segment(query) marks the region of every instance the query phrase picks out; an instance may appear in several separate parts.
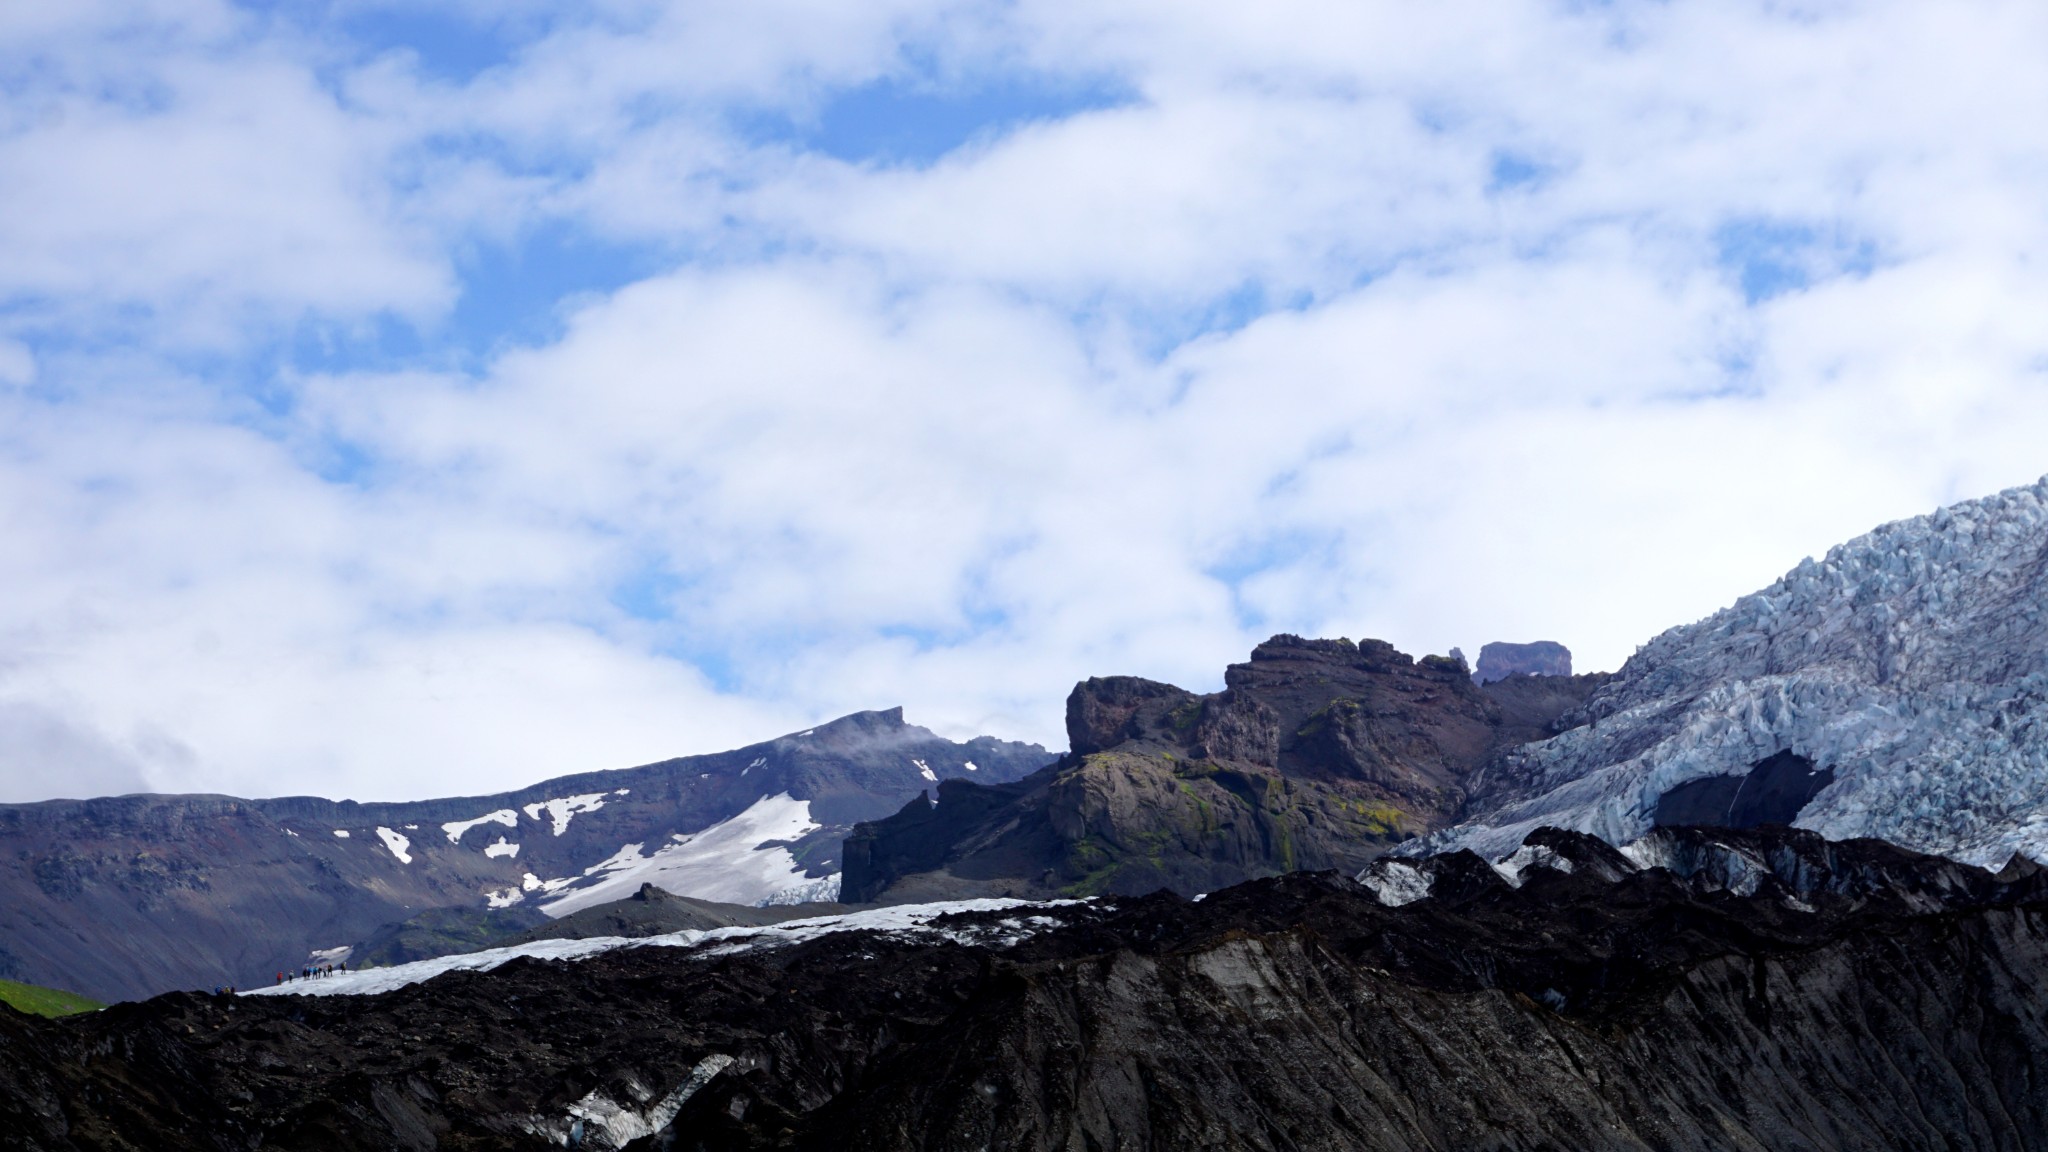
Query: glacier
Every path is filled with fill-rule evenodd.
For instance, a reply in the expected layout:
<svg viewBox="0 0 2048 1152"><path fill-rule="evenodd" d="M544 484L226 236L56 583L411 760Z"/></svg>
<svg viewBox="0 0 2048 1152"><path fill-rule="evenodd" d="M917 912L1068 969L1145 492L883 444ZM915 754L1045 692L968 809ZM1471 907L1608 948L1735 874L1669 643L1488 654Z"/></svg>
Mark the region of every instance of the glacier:
<svg viewBox="0 0 2048 1152"><path fill-rule="evenodd" d="M1879 528L1794 568L1776 583L1699 622L1671 629L1648 642L1578 711L1564 718L1568 731L1509 753L1478 780L1465 821L1402 847L1410 858L1463 847L1494 860L1516 849L1528 833L1545 824L1590 833L1617 845L1634 842L1651 828L1659 796L1689 781L1747 773L1754 764L1787 749L1835 771L1835 779L1800 812L1794 824L1831 838L1876 837L1913 849L1995 868L2017 854L2048 862L2048 500L2047 479Z"/></svg>
<svg viewBox="0 0 2048 1152"><path fill-rule="evenodd" d="M987 897L886 907L786 921L771 925L686 930L642 938L606 937L539 940L383 967L360 968L325 976L238 991L241 996L338 996L383 994L457 971L488 972L507 962L520 958L573 962L625 948L662 947L697 949L705 958L757 949L786 947L838 933L867 932L992 947L1011 947L1039 931L1060 925L1057 910L1084 907L1089 899L1031 900ZM990 923L950 926L934 922L955 914L1017 911L1020 915Z"/></svg>

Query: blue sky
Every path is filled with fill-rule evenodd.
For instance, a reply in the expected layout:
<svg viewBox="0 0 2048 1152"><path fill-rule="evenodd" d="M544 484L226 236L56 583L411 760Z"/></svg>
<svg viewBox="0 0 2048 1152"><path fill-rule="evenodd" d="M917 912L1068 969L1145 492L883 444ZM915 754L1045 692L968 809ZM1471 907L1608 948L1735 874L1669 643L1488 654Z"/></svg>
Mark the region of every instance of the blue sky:
<svg viewBox="0 0 2048 1152"><path fill-rule="evenodd" d="M1487 10L1293 0L1267 5L880 0L874 4L230 3L38 6L0 19L0 644L0 800L147 788L390 797L495 789L549 775L733 746L858 708L897 706L942 732L1062 741L1060 702L1077 677L1136 672L1204 689L1270 632L1383 637L1416 654L1549 637L1600 668L1870 526L2042 474L2048 364L2048 132L2039 125L2048 16L2026 3L1512 3Z"/></svg>

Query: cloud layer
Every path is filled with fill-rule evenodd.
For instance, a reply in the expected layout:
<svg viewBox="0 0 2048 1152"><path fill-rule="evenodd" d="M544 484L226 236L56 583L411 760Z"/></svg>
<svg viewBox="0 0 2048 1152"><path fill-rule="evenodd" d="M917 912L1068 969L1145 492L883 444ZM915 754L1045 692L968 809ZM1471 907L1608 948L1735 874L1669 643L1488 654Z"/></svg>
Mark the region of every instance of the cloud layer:
<svg viewBox="0 0 2048 1152"><path fill-rule="evenodd" d="M740 744L852 709L900 704L933 728L1060 742L1060 700L1077 677L1130 671L1200 687L1272 631L1384 637L1415 653L1550 637L1598 668L1876 523L2048 471L2048 127L2048 14L2023 2L1458 5L956 2L411 6L352 0L317 9L79 3L0 17L0 640L0 800L151 788L394 797L497 789L542 776Z"/></svg>

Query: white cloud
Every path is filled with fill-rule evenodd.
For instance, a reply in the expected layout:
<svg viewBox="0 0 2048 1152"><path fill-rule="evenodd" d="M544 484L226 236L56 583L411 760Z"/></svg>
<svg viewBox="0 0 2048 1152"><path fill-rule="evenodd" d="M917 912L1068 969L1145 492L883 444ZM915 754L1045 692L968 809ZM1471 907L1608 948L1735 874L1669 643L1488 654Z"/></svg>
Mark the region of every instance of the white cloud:
<svg viewBox="0 0 2048 1152"><path fill-rule="evenodd" d="M0 693L45 750L0 771L17 795L43 794L67 757L160 787L392 796L468 790L742 742L848 710L897 704L936 728L1060 741L1059 700L1079 676L1131 671L1204 687L1271 630L1382 636L1416 652L1549 637L1597 668L1877 522L2047 471L2047 131L2038 124L2048 19L2032 4L1512 4L1486 13L1381 3L611 5L567 16L458 7L515 42L498 65L452 80L422 57L224 8L105 10L16 32L50 61L0 136L0 381L0 643ZM934 163L850 162L804 146L838 95L888 80L959 98L1017 74L1123 96L995 125ZM528 273L561 300L559 334L499 333L474 253L550 227L641 247L653 268L591 286L536 262ZM421 347L364 337L376 316L412 325ZM311 330L330 345L316 363L288 351Z"/></svg>
<svg viewBox="0 0 2048 1152"><path fill-rule="evenodd" d="M66 335L102 334L138 313L158 319L150 334L167 345L216 348L238 339L273 340L310 312L351 320L384 311L422 317L448 304L453 288L438 240L405 228L390 181L393 134L387 127L342 107L317 79L321 60L303 56L303 45L264 39L254 19L203 3L187 14L87 8L70 23L52 23L0 50L0 65L30 81L0 146L0 298L23 317L68 325Z"/></svg>

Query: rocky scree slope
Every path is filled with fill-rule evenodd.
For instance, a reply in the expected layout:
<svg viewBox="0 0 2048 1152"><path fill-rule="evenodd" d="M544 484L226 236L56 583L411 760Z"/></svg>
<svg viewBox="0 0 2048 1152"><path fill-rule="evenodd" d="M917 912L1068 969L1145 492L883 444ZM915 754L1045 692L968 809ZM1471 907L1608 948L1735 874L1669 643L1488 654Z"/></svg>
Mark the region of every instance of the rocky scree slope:
<svg viewBox="0 0 2048 1152"><path fill-rule="evenodd" d="M0 976L67 988L104 1000L136 998L171 989L254 984L309 962L314 951L357 947L386 926L413 919L412 950L474 947L591 905L629 896L646 882L727 903L831 897L837 886L840 842L856 822L889 814L939 780L957 777L1015 780L1054 758L1039 747L981 738L960 744L903 721L900 708L852 715L814 729L729 752L564 777L494 796L367 804L307 797L249 800L218 796L138 796L0 806Z"/></svg>
<svg viewBox="0 0 2048 1152"><path fill-rule="evenodd" d="M2036 990L2048 969L2048 879L2025 861L1996 874L1874 842L1834 843L1780 828L1750 831L1658 830L1623 853L1586 834L1543 830L1500 867L1467 852L1373 865L1362 883L1324 872L1256 881L1189 902L1168 894L937 917L917 932L837 932L788 946L624 947L573 963L521 960L369 996L166 997L54 1022L0 1013L0 1149L80 1149L864 1148L885 1152L958 1148L1795 1150L2048 1149L2048 1018Z"/></svg>
<svg viewBox="0 0 2048 1152"><path fill-rule="evenodd" d="M1228 667L1223 692L1203 695L1136 677L1096 678L1077 685L1066 704L1070 754L1027 780L994 787L955 778L887 819L860 826L846 842L842 900L897 902L993 895L1021 896L1139 894L1166 887L1187 895L1297 869L1356 869L1394 844L1446 825L1463 809L1474 772L1505 749L1552 735L1555 717L1583 703L1602 677L1514 677L1478 686L1461 660L1430 656L1417 661L1381 641L1311 640L1282 635L1257 646L1248 662Z"/></svg>
<svg viewBox="0 0 2048 1152"><path fill-rule="evenodd" d="M1664 796L1695 781L1743 775L1771 756L1788 752L1832 775L1795 822L1833 838L1870 836L1972 862L1998 864L2016 852L2048 859L2048 480L1876 529L1792 570L1774 584L1695 624L1672 629L1647 643L1583 707L1562 718L1563 735L1509 753L1475 784L1473 812L1456 828L1405 849L1419 854L1459 845L1497 856L1541 824L1577 828L1621 844L1651 828Z"/></svg>

